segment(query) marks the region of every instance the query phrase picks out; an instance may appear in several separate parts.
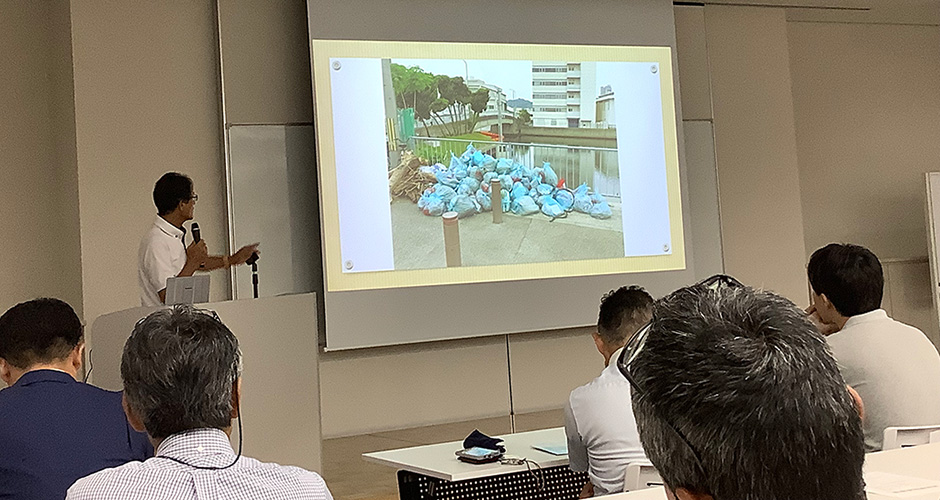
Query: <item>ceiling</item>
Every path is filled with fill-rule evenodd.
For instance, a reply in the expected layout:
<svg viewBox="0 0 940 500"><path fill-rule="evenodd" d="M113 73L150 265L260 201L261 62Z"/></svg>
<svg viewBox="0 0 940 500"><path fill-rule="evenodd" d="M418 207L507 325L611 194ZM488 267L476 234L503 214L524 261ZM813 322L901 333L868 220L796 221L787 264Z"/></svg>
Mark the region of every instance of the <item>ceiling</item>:
<svg viewBox="0 0 940 500"><path fill-rule="evenodd" d="M787 19L791 21L805 21L908 24L935 25L940 26L940 0L704 0L704 4L717 4L786 7Z"/></svg>

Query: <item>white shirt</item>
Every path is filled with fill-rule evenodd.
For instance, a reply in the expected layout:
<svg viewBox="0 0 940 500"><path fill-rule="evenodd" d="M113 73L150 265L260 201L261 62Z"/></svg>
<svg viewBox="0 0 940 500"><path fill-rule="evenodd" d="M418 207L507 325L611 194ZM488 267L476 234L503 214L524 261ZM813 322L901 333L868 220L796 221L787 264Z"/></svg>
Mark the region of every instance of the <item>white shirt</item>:
<svg viewBox="0 0 940 500"><path fill-rule="evenodd" d="M186 263L186 250L183 239L185 232L171 224L158 215L147 234L141 240L138 257L138 279L142 306L158 306L163 305L158 293L165 289L167 279L178 275Z"/></svg>
<svg viewBox="0 0 940 500"><path fill-rule="evenodd" d="M173 457L198 466L223 467L231 463L236 456L225 433L218 429L196 429L168 437L157 449L154 457L142 462L130 462L121 466L103 470L76 481L68 490L67 500L280 500L333 500L324 480L317 474L297 467L262 462L242 456L234 466L221 470L202 470L159 457Z"/></svg>
<svg viewBox="0 0 940 500"><path fill-rule="evenodd" d="M587 471L595 489L595 496L623 492L625 468L632 462L647 462L640 440L632 408L630 383L620 372L615 363L623 348L612 354L610 365L593 381L572 391L565 409L565 426L568 444L569 468L578 472Z"/></svg>
<svg viewBox="0 0 940 500"><path fill-rule="evenodd" d="M866 452L877 451L882 448L884 428L891 426L906 426L940 424L940 355L924 333L917 329L889 318L884 310L876 310L850 317L841 330L827 337L827 341L837 361L846 384L851 386L860 394L865 410L864 429Z"/></svg>

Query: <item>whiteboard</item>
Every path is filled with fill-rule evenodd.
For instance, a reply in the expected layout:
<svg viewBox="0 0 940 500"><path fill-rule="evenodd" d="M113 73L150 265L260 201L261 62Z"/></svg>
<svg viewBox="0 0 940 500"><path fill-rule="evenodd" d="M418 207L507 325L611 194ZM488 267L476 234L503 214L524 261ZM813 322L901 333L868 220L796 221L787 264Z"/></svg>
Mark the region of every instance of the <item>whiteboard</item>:
<svg viewBox="0 0 940 500"><path fill-rule="evenodd" d="M233 251L245 244L260 242L261 258L258 262L259 296L264 297L318 291L320 280L320 247L314 150L313 125L232 125L228 131L229 158L230 218ZM253 297L250 266L234 267L235 299L241 299Z"/></svg>
<svg viewBox="0 0 940 500"><path fill-rule="evenodd" d="M940 222L940 172L929 172L925 174L927 194L927 202L928 240L931 277L932 297L936 319L940 324L940 253L940 227L937 226Z"/></svg>

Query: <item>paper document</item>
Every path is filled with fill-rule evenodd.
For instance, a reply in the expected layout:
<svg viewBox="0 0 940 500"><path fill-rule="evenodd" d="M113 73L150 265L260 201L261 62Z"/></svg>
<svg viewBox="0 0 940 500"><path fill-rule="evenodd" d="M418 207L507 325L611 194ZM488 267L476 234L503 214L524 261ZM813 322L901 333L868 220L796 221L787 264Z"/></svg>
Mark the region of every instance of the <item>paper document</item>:
<svg viewBox="0 0 940 500"><path fill-rule="evenodd" d="M930 480L914 477L882 472L873 471L865 474L866 492L891 498L919 498L923 495L932 494L931 498L940 498L940 481Z"/></svg>
<svg viewBox="0 0 940 500"><path fill-rule="evenodd" d="M556 456L567 455L568 452L566 443L559 444L555 443L551 443L547 444L540 444L532 445L533 448L538 450L543 451Z"/></svg>

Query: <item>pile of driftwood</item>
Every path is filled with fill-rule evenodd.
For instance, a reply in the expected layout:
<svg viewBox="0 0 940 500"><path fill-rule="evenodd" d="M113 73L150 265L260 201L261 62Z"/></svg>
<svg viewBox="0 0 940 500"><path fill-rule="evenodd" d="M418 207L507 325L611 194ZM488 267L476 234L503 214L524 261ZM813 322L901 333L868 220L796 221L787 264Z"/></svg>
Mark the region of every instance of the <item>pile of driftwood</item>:
<svg viewBox="0 0 940 500"><path fill-rule="evenodd" d="M431 173L421 171L420 167L428 165L427 161L415 155L410 151L403 151L399 165L389 172L390 195L395 196L404 197L416 203L426 189L436 182L435 176Z"/></svg>

